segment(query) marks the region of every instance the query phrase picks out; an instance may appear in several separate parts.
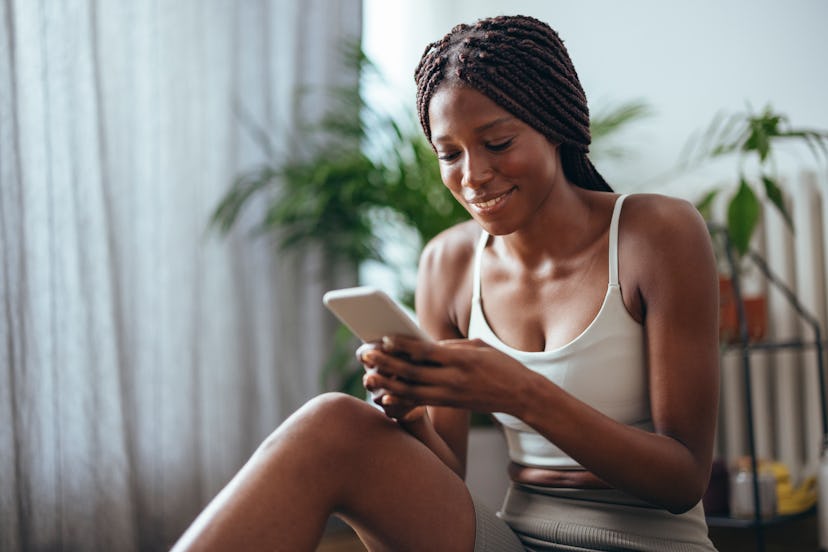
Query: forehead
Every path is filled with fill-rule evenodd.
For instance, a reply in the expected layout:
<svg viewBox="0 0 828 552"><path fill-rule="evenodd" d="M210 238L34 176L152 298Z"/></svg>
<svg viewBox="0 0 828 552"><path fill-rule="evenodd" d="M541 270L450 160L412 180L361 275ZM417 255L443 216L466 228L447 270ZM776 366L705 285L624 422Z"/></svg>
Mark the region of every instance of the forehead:
<svg viewBox="0 0 828 552"><path fill-rule="evenodd" d="M440 87L433 95L429 104L428 113L432 137L432 141L436 142L456 134L470 131L479 132L501 124L521 124L520 120L480 92L467 86L458 85L454 84Z"/></svg>

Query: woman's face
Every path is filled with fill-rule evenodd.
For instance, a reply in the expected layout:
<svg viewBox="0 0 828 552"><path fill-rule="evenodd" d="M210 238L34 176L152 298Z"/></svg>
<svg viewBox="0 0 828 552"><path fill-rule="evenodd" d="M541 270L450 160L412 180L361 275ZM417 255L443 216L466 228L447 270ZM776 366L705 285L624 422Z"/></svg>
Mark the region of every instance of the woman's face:
<svg viewBox="0 0 828 552"><path fill-rule="evenodd" d="M442 180L455 197L489 234L500 235L512 233L528 222L544 203L556 180L563 179L557 147L530 126L500 107L480 92L468 87L452 85L443 86L434 94L429 105L429 119L433 144L438 156Z"/></svg>

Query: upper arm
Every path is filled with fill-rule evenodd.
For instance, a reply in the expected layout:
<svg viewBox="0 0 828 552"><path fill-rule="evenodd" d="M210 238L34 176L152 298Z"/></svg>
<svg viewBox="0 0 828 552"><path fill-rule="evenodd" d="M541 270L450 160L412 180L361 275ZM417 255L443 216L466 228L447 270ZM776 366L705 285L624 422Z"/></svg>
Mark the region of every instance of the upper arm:
<svg viewBox="0 0 828 552"><path fill-rule="evenodd" d="M637 289L642 304L649 370L651 411L656 432L676 439L687 447L701 469L708 469L711 458L718 404L718 287L716 266L708 230L697 210L688 202L667 198L656 198L631 210L631 225L635 233L631 246L635 255Z"/></svg>
<svg viewBox="0 0 828 552"><path fill-rule="evenodd" d="M470 307L472 290L470 269L475 237L480 232L469 223L463 223L439 235L426 245L420 259L417 286L415 297L418 320L422 328L436 340L464 338L467 330L467 314ZM454 452L461 464L465 468L469 423L469 411L446 407L427 407L436 430Z"/></svg>
<svg viewBox="0 0 828 552"><path fill-rule="evenodd" d="M436 340L464 338L467 333L472 291L472 277L471 266L474 253L474 246L480 229L470 221L455 226L437 236L426 245L420 258L415 298L417 315L421 326Z"/></svg>

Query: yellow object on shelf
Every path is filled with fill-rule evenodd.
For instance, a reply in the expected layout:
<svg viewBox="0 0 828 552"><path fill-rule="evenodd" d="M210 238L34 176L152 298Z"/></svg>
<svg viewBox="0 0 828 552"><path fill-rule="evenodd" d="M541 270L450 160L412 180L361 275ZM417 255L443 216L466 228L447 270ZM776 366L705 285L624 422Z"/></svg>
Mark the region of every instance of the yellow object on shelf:
<svg viewBox="0 0 828 552"><path fill-rule="evenodd" d="M777 484L777 513L780 515L790 515L803 512L814 506L817 501L817 480L815 476L808 477L799 485L795 487L791 484L789 470L782 462L770 462L766 464L775 477Z"/></svg>
<svg viewBox="0 0 828 552"><path fill-rule="evenodd" d="M757 460L757 467L760 474L770 472L776 481L776 503L775 514L780 515L792 515L806 511L814 506L817 502L818 493L816 476L809 476L799 485L795 487L792 485L789 470L785 464L781 462L764 460ZM737 470L746 471L751 471L750 457L740 457L736 464Z"/></svg>

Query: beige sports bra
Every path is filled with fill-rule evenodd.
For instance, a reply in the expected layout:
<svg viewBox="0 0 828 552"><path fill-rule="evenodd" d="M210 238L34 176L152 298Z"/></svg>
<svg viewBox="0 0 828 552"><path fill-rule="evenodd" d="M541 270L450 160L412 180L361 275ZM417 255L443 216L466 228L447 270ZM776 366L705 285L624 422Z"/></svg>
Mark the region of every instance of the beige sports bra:
<svg viewBox="0 0 828 552"><path fill-rule="evenodd" d="M473 292L469 332L469 339L478 338L518 360L528 368L544 376L570 394L619 422L651 431L653 426L650 410L643 327L630 316L624 304L618 278L618 222L625 195L616 200L611 221L609 241L609 281L607 291L599 312L585 330L569 343L553 350L534 352L517 350L502 342L488 325L485 315L485 302L481 296L481 271L482 253L489 241L489 235L484 232L478 244L474 261ZM554 469L581 469L581 466L555 445L519 419L502 413L494 413L495 417L503 426L511 460L522 465Z"/></svg>

